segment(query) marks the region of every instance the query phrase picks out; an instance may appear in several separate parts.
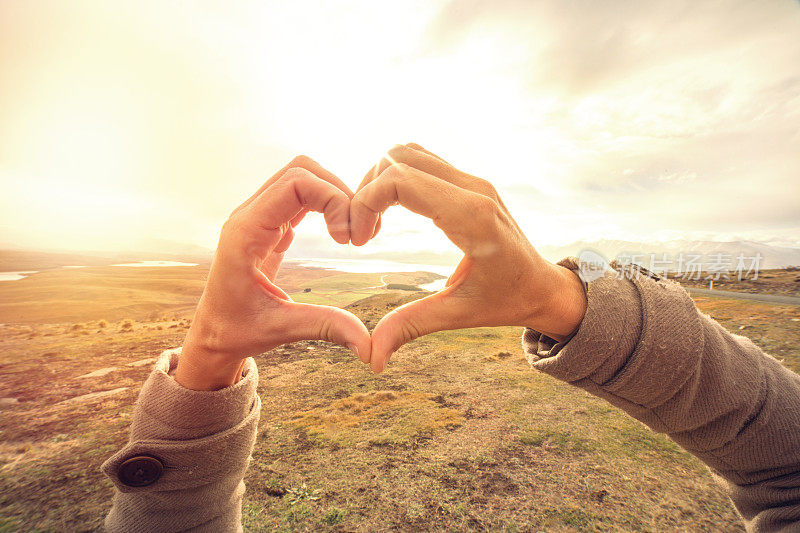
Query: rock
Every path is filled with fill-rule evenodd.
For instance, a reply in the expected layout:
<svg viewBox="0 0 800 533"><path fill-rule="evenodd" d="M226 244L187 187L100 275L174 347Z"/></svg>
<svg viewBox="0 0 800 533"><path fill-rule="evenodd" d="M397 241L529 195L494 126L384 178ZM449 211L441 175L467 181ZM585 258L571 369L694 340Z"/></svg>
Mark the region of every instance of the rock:
<svg viewBox="0 0 800 533"><path fill-rule="evenodd" d="M112 366L113 367L108 367L96 370L92 372L79 376L78 375L78 379L88 378L101 377L106 375L114 371L118 370L118 367Z"/></svg>
<svg viewBox="0 0 800 533"><path fill-rule="evenodd" d="M85 401L93 400L103 398L110 396L115 395L128 389L128 387L121 387L115 389L90 393L75 397L64 400L57 403L60 405Z"/></svg>
<svg viewBox="0 0 800 533"><path fill-rule="evenodd" d="M17 398L9 397L3 397L5 398L0 398L0 406L5 406L14 405L19 403L19 401Z"/></svg>
<svg viewBox="0 0 800 533"><path fill-rule="evenodd" d="M149 359L144 359L129 363L126 364L126 366L131 367L138 367L148 365L148 364L152 364L156 362L157 358L147 358Z"/></svg>
<svg viewBox="0 0 800 533"><path fill-rule="evenodd" d="M160 357L169 356L173 355L171 354L176 354L180 355L182 348L183 347L178 347L176 348L168 349L161 352Z"/></svg>

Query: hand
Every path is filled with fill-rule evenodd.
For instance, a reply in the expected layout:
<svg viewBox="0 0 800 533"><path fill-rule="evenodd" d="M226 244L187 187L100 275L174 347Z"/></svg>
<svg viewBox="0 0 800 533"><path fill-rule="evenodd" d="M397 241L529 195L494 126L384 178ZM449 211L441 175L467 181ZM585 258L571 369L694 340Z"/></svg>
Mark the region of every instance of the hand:
<svg viewBox="0 0 800 533"><path fill-rule="evenodd" d="M370 360L371 343L368 331L361 321L349 312L333 307L294 303L273 281L284 254L292 242L294 228L309 210L323 212L330 236L341 245L349 242L349 208L352 192L336 177L308 158L299 157L269 179L254 195L235 210L224 225L205 288L186 338L174 378L185 387L197 390L215 390L231 385L238 380L246 357L259 354L285 343L306 339L324 340L347 346L365 362Z"/></svg>
<svg viewBox="0 0 800 533"><path fill-rule="evenodd" d="M392 353L405 343L431 332L469 327L510 325L527 326L558 340L565 338L577 328L585 312L586 303L581 281L568 269L552 264L541 258L526 238L489 182L462 172L418 145L395 146L365 177L351 202L351 243L361 246L377 233L381 213L391 206L399 203L414 212L430 218L465 255L449 279L444 290L397 308L382 318L373 330L370 367L377 372L382 371Z"/></svg>

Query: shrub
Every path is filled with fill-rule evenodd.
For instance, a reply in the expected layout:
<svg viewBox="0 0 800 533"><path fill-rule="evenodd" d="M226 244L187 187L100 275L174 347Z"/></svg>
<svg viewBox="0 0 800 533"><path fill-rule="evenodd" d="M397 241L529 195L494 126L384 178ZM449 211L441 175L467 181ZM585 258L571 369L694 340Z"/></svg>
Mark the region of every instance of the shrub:
<svg viewBox="0 0 800 533"><path fill-rule="evenodd" d="M423 290L419 287L414 285L406 284L395 283L391 283L386 285L386 289L391 290L417 291Z"/></svg>
<svg viewBox="0 0 800 533"><path fill-rule="evenodd" d="M108 322L105 320L100 320L98 323L98 327L102 329L102 328L106 328L108 326Z"/></svg>
<svg viewBox="0 0 800 533"><path fill-rule="evenodd" d="M335 525L341 523L344 519L345 515L345 511L334 507L327 510L322 520L324 524L331 525Z"/></svg>
<svg viewBox="0 0 800 533"><path fill-rule="evenodd" d="M132 331L133 329L133 324L132 320L128 319L125 319L121 324L120 330L123 331Z"/></svg>

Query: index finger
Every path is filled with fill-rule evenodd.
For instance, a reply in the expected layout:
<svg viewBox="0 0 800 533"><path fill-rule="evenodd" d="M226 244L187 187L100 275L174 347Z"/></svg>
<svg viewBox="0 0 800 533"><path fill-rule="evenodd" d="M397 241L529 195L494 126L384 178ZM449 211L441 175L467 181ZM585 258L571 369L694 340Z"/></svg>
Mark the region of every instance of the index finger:
<svg viewBox="0 0 800 533"><path fill-rule="evenodd" d="M235 212L246 207L261 194L280 179L289 169L298 168L306 170L323 180L338 188L352 199L354 193L342 180L316 162L308 156L301 155L296 157L272 176L252 195L233 212Z"/></svg>
<svg viewBox="0 0 800 533"><path fill-rule="evenodd" d="M388 167L376 178L359 190L353 198L350 206L351 242L356 245L364 244L369 239L377 217L391 205L399 204L416 213L429 218L465 253L473 252L477 244L485 242L492 234L497 222L491 219L499 212L497 204L490 198L462 188L425 172L402 163L397 163Z"/></svg>
<svg viewBox="0 0 800 533"><path fill-rule="evenodd" d="M301 213L307 210L323 213L330 234L336 242L345 244L349 242L349 210L350 198L340 189L304 169L294 168L289 170L277 181L236 214L236 226L243 227L246 231L239 231L252 249L257 250L259 256L265 256L275 248L283 237L287 225Z"/></svg>

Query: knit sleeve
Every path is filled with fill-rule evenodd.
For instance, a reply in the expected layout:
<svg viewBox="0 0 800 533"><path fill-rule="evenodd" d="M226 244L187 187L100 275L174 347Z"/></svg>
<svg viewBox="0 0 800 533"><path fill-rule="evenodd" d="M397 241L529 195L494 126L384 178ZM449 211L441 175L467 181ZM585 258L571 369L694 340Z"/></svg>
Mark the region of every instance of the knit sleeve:
<svg viewBox="0 0 800 533"><path fill-rule="evenodd" d="M237 383L219 391L194 391L181 387L170 374L176 367L179 355L175 353L161 357L141 390L134 412L128 444L106 461L101 468L114 484L116 489L112 508L105 521L107 531L134 532L179 531L241 531L241 505L244 489L243 478L255 440L261 404L256 388L258 381L258 370L252 358L246 361L242 379Z"/></svg>
<svg viewBox="0 0 800 533"><path fill-rule="evenodd" d="M587 284L587 312L575 336L561 344L533 330L526 330L522 343L533 367L607 400L656 431L668 434L674 441L708 465L726 483L728 492L750 531L800 530L800 377L744 337L731 334L711 318L700 312L684 289L676 282L627 270L627 276L609 272Z"/></svg>

